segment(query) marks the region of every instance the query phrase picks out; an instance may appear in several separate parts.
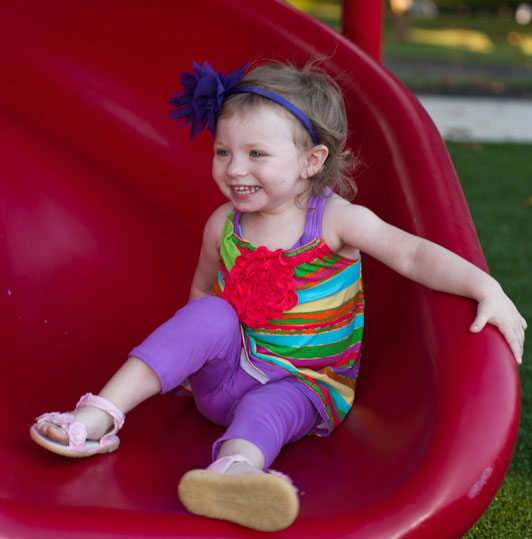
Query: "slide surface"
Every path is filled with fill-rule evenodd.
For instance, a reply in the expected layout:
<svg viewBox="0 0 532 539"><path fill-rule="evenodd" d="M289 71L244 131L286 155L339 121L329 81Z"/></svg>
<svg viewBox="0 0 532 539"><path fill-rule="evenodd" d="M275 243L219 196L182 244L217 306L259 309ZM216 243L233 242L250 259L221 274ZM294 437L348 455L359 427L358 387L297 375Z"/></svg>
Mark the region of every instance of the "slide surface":
<svg viewBox="0 0 532 539"><path fill-rule="evenodd" d="M345 90L351 131L349 144L360 156L358 200L395 225L443 244L482 267L485 263L463 194L443 142L417 100L384 69L338 35L280 1L203 0L199 2L106 0L71 2L60 0L16 2L0 0L0 253L1 403L3 426L0 436L0 536L5 537L73 538L104 537L246 537L258 534L231 524L188 515L177 499L176 487L183 472L209 464L210 446L223 430L201 417L191 401L171 395L159 396L130 413L120 436L122 444L116 453L73 461L46 452L30 440L27 427L44 411L69 411L85 391L97 392L135 345L186 301L206 217L223 201L210 177L211 141L206 132L192 141L168 119L168 100L180 73L205 60L226 73L253 59L281 58L301 64L317 56L329 57L324 64ZM302 492L300 518L279 537L459 537L478 519L496 493L509 464L518 427L520 398L517 370L506 343L493 327L476 336L467 332L475 312L474 302L429 291L398 276L365 256L366 330L356 404L343 425L328 439L308 438L284 449L274 467L290 475Z"/></svg>

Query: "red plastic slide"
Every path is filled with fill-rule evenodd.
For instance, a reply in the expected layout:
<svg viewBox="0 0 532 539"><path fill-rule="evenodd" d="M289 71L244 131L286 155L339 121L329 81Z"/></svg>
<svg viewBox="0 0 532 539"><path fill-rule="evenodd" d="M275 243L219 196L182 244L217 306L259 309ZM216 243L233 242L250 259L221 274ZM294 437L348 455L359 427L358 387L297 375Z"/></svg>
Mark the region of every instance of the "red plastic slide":
<svg viewBox="0 0 532 539"><path fill-rule="evenodd" d="M300 63L317 56L331 56L324 64L345 88L351 131L350 144L360 155L358 200L394 224L441 243L479 265L485 265L469 212L443 141L415 98L379 65L335 33L277 0L204 0L192 3L172 0L2 1L0 7L0 321L1 334L0 535L4 537L72 538L91 537L245 537L259 535L229 523L208 520L187 514L177 499L176 487L183 472L209 463L211 442L223 431L200 416L191 401L171 395L157 397L129 414L117 453L74 461L46 452L31 441L27 430L36 415L46 411L71 409L81 394L98 390L125 359L128 351L186 301L206 217L222 200L210 176L211 141L207 133L193 140L167 119L169 93L178 87L178 74L205 59L226 73L253 59L283 58ZM490 502L507 471L517 431L520 399L517 370L506 343L493 327L473 336L467 331L475 313L473 302L430 291L403 279L367 256L364 261L367 302L366 332L356 405L343 425L328 439L309 438L284 449L274 467L291 475L302 492L300 519L278 537L355 537L367 539L397 537L458 537L473 525Z"/></svg>

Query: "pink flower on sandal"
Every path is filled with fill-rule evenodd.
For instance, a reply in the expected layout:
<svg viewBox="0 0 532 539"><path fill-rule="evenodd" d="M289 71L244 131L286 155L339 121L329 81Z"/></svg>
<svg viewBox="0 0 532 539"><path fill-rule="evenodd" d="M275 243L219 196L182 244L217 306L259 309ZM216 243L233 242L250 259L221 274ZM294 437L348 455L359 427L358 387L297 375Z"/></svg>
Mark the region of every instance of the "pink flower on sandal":
<svg viewBox="0 0 532 539"><path fill-rule="evenodd" d="M280 318L284 312L289 310L297 304L298 298L293 280L295 267L289 258L284 257L281 248L273 252L264 247L260 247L253 251L247 251L238 256L232 269L226 281L222 297L234 307L241 321L250 327L255 328L266 324L271 320Z"/></svg>
<svg viewBox="0 0 532 539"><path fill-rule="evenodd" d="M37 418L37 422L49 422L63 428L66 432L69 442L69 447L80 447L85 443L87 436L87 431L85 426L77 420L73 414L69 413L52 412L52 413L43 414Z"/></svg>
<svg viewBox="0 0 532 539"><path fill-rule="evenodd" d="M87 437L87 431L84 425L78 421L74 421L67 429L67 433L70 445L74 447L82 446L85 442Z"/></svg>

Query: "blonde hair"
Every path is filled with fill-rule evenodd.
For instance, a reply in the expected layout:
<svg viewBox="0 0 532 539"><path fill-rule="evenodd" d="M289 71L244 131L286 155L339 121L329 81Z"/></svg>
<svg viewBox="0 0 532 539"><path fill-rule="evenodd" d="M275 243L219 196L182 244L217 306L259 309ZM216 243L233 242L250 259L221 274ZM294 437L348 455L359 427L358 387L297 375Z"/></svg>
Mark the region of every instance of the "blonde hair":
<svg viewBox="0 0 532 539"><path fill-rule="evenodd" d="M327 186L344 198L351 199L356 195L356 185L351 175L357 163L351 150L345 148L347 139L347 120L344 101L340 87L330 75L312 61L300 70L292 65L279 62L271 62L255 68L244 76L238 86L252 86L266 89L277 94L286 99L296 106L304 113L314 126L320 142L328 148L329 153L320 171L310 179L310 190L312 195L321 195ZM294 126L294 143L303 149L311 149L314 145L311 136L304 126L295 116L282 106L268 99L252 93L239 93L228 96L224 101L220 117L250 111L259 106L270 106L283 111Z"/></svg>

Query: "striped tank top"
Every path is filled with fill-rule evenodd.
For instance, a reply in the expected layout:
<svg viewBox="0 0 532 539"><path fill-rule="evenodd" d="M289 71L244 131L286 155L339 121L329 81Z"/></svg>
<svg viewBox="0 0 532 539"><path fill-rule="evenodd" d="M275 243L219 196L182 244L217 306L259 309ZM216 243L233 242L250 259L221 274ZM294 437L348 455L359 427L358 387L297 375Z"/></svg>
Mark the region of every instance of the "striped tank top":
<svg viewBox="0 0 532 539"><path fill-rule="evenodd" d="M359 364L364 315L364 302L360 258L353 260L335 254L322 239L322 215L331 190L327 189L323 196L313 196L309 199L304 234L291 249L270 251L264 247L256 247L243 237L240 226L240 213L236 209L228 216L221 241L220 252L221 259L218 276L213 293L229 301L236 310L240 320L243 343L242 365L247 372L263 383L291 376L295 377L316 407L322 419L311 434L325 437L340 424L353 404Z"/></svg>

